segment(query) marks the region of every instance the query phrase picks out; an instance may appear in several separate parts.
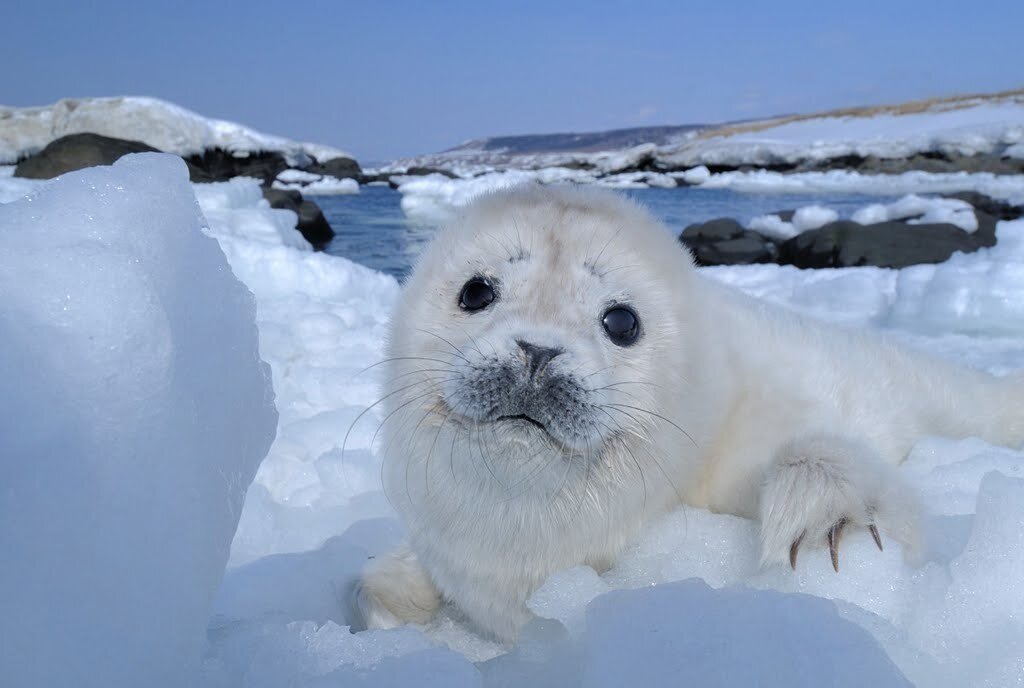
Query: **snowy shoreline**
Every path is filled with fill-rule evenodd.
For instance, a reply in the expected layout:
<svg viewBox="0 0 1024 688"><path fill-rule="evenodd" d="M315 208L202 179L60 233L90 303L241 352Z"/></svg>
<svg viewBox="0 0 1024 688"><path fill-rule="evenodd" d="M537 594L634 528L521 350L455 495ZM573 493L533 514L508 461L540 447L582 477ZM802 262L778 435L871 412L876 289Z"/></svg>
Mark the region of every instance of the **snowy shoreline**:
<svg viewBox="0 0 1024 688"><path fill-rule="evenodd" d="M381 491L374 431L384 419L375 407L388 320L400 290L396 280L342 258L316 253L296 229L296 212L271 208L255 178L189 185L180 158L145 153L48 181L15 178L12 167L0 168L0 284L4 297L0 366L9 380L0 444L13 488L0 491L0 549L12 564L0 568L0 658L14 683L109 685L240 687L415 684L444 686L559 685L613 686L625 680L710 682L861 685L1002 686L1019 683L1024 665L1024 453L974 440L920 439L900 470L927 507L928 542L921 562L907 563L897 545L879 553L866 533L850 533L844 543L842 574L833 573L825 550L802 552L798 568L757 566L753 521L684 506L660 519L603 574L581 566L552 576L528 603L537 617L513 649L480 637L449 608L428 626L351 634L346 592L367 558L385 551L401 538L401 528ZM942 358L1005 375L1024 369L1024 219L996 223L997 245L931 265L804 270L773 264L703 268L703 274L771 303L845 327L865 327ZM894 196L969 191L1024 204L1024 174L912 172L878 176L841 170L801 172L691 170L674 175L636 170L604 153L609 175L565 167L490 172L470 179L395 175L408 215L441 221L480 193L512 183L688 184L762 192L856 190ZM861 209L863 221L928 212L970 227L963 206L917 197ZM1001 110L1005 125L976 146L1020 147L1018 111ZM818 209L759 223L782 233L832 217ZM292 174L273 177L282 186L318 181Z"/></svg>

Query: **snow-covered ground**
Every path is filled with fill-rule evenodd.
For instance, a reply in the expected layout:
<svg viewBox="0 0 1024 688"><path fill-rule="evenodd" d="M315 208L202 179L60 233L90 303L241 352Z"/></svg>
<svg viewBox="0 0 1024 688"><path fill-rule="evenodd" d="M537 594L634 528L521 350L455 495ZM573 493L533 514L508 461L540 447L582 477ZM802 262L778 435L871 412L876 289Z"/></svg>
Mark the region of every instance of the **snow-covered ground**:
<svg viewBox="0 0 1024 688"><path fill-rule="evenodd" d="M1007 148L1024 142L1024 93L1018 93L1002 98L981 98L952 103L939 103L921 112L901 112L899 108L883 109L873 114L827 115L783 122L772 127L769 122L756 127L742 125L732 134L727 126L720 135L712 131L659 151L659 158L672 167L687 167L697 165L765 165L829 159L852 155L863 157L904 158L923 152L937 152L950 155L1002 154Z"/></svg>
<svg viewBox="0 0 1024 688"><path fill-rule="evenodd" d="M0 164L10 164L27 154L40 150L53 140L69 134L88 132L146 143L162 151L187 156L200 153L208 149L219 148L241 157L253 152L273 151L282 153L290 164L300 166L314 161L325 162L338 157L353 158L349 153L320 144L300 143L282 137L261 133L238 123L204 117L183 107L153 97L123 96L99 98L67 98L48 106L19 108L0 106Z"/></svg>
<svg viewBox="0 0 1024 688"><path fill-rule="evenodd" d="M540 170L544 168L583 168L599 177L625 172L639 165L652 163L657 169L679 171L702 166L759 166L818 162L848 156L900 159L926 152L952 156L992 155L1015 159L1024 158L1024 89L986 96L938 99L931 102L884 106L707 128L687 133L659 146L652 143L601 152L556 152L507 155L503 153L460 149L396 161L387 169L399 175L407 167L418 166L444 169L464 178L506 170Z"/></svg>
<svg viewBox="0 0 1024 688"><path fill-rule="evenodd" d="M368 557L389 549L402 533L381 493L373 433L382 419L374 408L384 332L399 289L395 280L337 257L312 253L293 229L294 214L270 209L251 180L192 186L213 242L203 242L183 173L150 156L131 157L111 169L82 171L50 183L12 179L0 169L0 216L1 366L8 380L0 456L19 488L0 492L1 666L73 666L98 652L102 671L77 675L74 685L114 685L119 664L177 668L134 685L276 686L387 685L452 686L682 684L702 685L1001 686L1024 685L1024 454L974 440L923 439L901 469L928 506L929 542L922 561L909 565L891 542L881 554L863 532L845 537L840 574L834 573L824 551L802 551L798 567L757 568L754 522L686 507L661 519L602 576L584 567L555 574L529 603L537 616L515 648L502 648L474 634L448 609L429 627L350 634L346 588ZM1024 221L999 223L997 246L938 265L813 271L769 265L706 269L707 275L775 303L844 325L887 329L910 345L1001 374L1024 367ZM247 492L222 585L210 607L210 572L227 541L221 520L201 566L180 550L211 504L237 504L243 480L209 480L206 473L245 463L231 458L260 445L248 407L263 401L219 366L223 352L244 350L244 308L236 304L227 322L207 320L220 295L234 292L221 252L235 275L255 294L260 356L270 364L278 412L277 435ZM186 381L241 404L225 420L159 386L161 368L150 365L163 350ZM432 179L430 193L403 191L404 199L431 199L442 212L470 198L465 189ZM197 426L225 452L214 457L178 446L176 432L192 440ZM903 177L892 194L932 191L930 177ZM112 350L87 338L97 323L112 323L104 334L121 333ZM188 684L177 680L198 658L182 658L203 645L201 678ZM82 593L99 581L125 594L121 600ZM973 174L956 188L992 188L996 181ZM97 627L83 646L63 628ZM61 329L69 304L90 317ZM196 623L196 608L211 611L205 642ZM190 334L206 336L204 347L174 349ZM51 443L28 456L24 437ZM1020 181L1007 180L1002 198L1021 192ZM91 529L95 510L113 530Z"/></svg>

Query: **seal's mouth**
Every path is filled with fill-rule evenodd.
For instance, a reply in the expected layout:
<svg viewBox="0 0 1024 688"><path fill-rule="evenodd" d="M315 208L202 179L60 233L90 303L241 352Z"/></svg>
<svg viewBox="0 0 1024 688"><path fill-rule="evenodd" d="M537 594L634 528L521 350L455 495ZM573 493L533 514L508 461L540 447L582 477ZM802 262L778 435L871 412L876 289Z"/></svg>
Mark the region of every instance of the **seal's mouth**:
<svg viewBox="0 0 1024 688"><path fill-rule="evenodd" d="M494 422L509 421L524 421L548 433L547 427L539 421L525 414L517 414L515 415L503 415L496 418Z"/></svg>

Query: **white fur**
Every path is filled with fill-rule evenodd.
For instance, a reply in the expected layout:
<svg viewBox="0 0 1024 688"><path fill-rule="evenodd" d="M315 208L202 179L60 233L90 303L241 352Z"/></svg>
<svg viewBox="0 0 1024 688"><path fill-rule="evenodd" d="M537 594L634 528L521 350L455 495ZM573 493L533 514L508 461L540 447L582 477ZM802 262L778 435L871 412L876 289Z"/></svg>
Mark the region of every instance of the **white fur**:
<svg viewBox="0 0 1024 688"><path fill-rule="evenodd" d="M393 317L382 427L385 490L408 528L408 548L371 565L357 594L359 608L369 628L425 620L444 597L482 629L502 639L512 639L529 617L524 601L553 571L584 563L603 571L651 518L683 502L762 520L762 559L768 563L786 559L793 540L804 535L803 547L821 546L826 530L842 518L852 527L876 524L884 535L912 545L918 540L916 508L894 469L920 435L980 436L997 443L1020 443L1024 436L1020 386L907 351L874 334L827 326L748 298L701 276L677 240L639 207L606 191L545 187L501 192L481 198L436 238L416 266ZM488 361L517 361L517 339L566 350L549 364L551 375L577 375L600 410L581 412L586 433L555 443L530 426L484 422L486 411L462 392L470 371ZM602 332L601 317L609 303L629 303L641 317L642 335L634 346L618 347ZM465 313L457 305L463 283L479 274L497 283L499 298L483 312Z"/></svg>

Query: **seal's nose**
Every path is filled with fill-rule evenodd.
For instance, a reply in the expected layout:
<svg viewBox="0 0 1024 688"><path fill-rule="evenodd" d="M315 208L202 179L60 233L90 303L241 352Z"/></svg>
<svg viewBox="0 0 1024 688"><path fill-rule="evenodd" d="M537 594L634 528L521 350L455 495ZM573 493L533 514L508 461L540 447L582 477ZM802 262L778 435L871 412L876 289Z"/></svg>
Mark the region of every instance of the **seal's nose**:
<svg viewBox="0 0 1024 688"><path fill-rule="evenodd" d="M556 348L537 346L521 340L516 340L517 344L525 354L529 376L531 379L536 377L538 373L542 371L551 360L564 352L561 348Z"/></svg>

